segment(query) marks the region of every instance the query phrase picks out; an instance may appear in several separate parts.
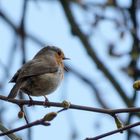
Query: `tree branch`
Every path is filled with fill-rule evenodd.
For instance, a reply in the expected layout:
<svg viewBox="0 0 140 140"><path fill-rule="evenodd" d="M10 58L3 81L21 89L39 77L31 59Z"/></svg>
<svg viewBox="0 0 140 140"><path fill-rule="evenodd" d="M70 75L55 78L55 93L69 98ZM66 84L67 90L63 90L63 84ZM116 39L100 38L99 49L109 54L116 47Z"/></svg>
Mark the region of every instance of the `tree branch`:
<svg viewBox="0 0 140 140"><path fill-rule="evenodd" d="M130 125L125 126L122 128L108 132L98 136L91 138L87 138L84 140L97 140L111 135L122 132L122 131L127 130L129 129L140 125L140 122L135 122L137 123L134 123Z"/></svg>
<svg viewBox="0 0 140 140"><path fill-rule="evenodd" d="M14 134L10 133L12 134L7 134L8 137L13 140L22 140L22 139L18 137ZM3 131L1 132L5 133L10 130L7 129L7 128L2 125L2 123L0 123L0 131Z"/></svg>
<svg viewBox="0 0 140 140"><path fill-rule="evenodd" d="M112 116L113 115L120 113L136 113L140 112L140 108L138 107L125 108L119 109L105 109L90 107L78 105L72 104L70 104L69 109L74 109L93 112L100 113L102 113L107 114ZM16 104L20 106L26 105L30 106L32 105L45 106L43 105L47 106L60 107L64 108L64 105L62 101L62 103L52 102L45 102L44 104L44 101L38 101L34 100L33 99L32 104L30 100L22 100L12 99L8 99L7 97L0 95L0 99L2 100Z"/></svg>
<svg viewBox="0 0 140 140"><path fill-rule="evenodd" d="M20 127L7 131L3 133L0 133L0 136L8 135L18 131L20 131L24 129L30 128L30 127L38 125L43 125L48 126L51 124L47 122L46 123L43 117L42 119L35 121L31 123L29 123Z"/></svg>

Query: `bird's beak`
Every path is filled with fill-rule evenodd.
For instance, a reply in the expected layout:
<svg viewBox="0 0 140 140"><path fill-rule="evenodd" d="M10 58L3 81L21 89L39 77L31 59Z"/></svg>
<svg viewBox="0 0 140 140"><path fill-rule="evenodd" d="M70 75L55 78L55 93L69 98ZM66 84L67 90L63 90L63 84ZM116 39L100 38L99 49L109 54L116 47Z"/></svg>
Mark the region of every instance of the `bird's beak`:
<svg viewBox="0 0 140 140"><path fill-rule="evenodd" d="M70 58L68 58L64 57L63 60L70 60Z"/></svg>

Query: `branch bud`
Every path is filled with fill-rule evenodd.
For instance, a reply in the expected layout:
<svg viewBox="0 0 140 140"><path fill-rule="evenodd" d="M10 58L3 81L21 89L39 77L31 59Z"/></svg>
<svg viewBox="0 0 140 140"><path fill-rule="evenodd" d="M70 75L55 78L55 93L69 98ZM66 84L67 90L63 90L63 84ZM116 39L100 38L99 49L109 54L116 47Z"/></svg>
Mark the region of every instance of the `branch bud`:
<svg viewBox="0 0 140 140"><path fill-rule="evenodd" d="M116 125L118 129L123 128L123 124L120 119L116 116L114 117ZM119 133L124 133L122 131Z"/></svg>
<svg viewBox="0 0 140 140"><path fill-rule="evenodd" d="M19 111L18 116L19 120L20 119L24 117L24 112L23 111Z"/></svg>
<svg viewBox="0 0 140 140"><path fill-rule="evenodd" d="M140 80L138 80L134 82L133 87L135 90L140 90Z"/></svg>
<svg viewBox="0 0 140 140"><path fill-rule="evenodd" d="M57 115L57 113L55 112L49 112L51 113L46 114L43 119L45 120L43 121L52 121Z"/></svg>
<svg viewBox="0 0 140 140"><path fill-rule="evenodd" d="M62 102L63 107L66 109L68 109L70 107L71 103L65 100Z"/></svg>

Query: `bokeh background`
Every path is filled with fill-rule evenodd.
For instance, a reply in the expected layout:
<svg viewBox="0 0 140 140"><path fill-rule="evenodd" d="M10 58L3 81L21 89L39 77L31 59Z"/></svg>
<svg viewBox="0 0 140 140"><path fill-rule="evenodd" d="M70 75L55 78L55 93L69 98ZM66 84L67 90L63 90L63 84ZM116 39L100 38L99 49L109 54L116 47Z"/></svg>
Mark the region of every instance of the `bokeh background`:
<svg viewBox="0 0 140 140"><path fill-rule="evenodd" d="M140 29L139 31L140 9L140 0L55 0L0 0L0 94L6 96L8 95L13 84L9 83L8 82L15 72L27 61L33 58L33 57L40 49L46 45L53 45L59 47L64 51L66 56L72 60L65 62L70 71L65 73L65 78L63 82L56 92L48 96L49 100L55 102L62 102L63 100L67 100L74 104L102 108L110 108L114 109L121 108L126 108L134 106L139 106L139 93L134 91L132 86L134 81L139 79L140 74L139 70L140 66L139 59L140 46L139 41ZM51 126L47 127L41 126L32 127L32 128L15 133L25 140L47 140L45 139L53 140L57 139L64 140L79 140L98 135L116 129L116 125L113 118L104 114L75 110L69 110L61 113L51 122ZM19 107L13 104L2 101L0 101L0 122L6 127L10 129L24 125L25 121L16 117L19 111ZM52 111L57 111L60 109L53 107L47 108L35 106L31 107L26 107L25 109L29 122L42 118L46 114ZM140 130L138 127L122 134L117 134L104 138L104 140L136 140L140 139ZM130 124L139 120L139 114L119 114L120 120L125 124ZM36 100L45 100L42 97L34 98ZM4 140L9 138L5 137L0 137L0 140ZM28 99L26 95L21 98Z"/></svg>

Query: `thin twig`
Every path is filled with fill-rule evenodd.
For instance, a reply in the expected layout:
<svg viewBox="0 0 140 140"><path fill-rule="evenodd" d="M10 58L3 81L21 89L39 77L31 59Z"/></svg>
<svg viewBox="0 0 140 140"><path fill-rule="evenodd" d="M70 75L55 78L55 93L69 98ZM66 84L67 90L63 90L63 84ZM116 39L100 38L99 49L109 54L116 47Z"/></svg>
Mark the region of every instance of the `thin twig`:
<svg viewBox="0 0 140 140"><path fill-rule="evenodd" d="M130 125L125 126L122 128L108 132L98 136L91 138L87 138L84 140L97 140L111 135L122 132L122 131L127 130L129 129L140 125L140 122L135 122L137 123L134 123Z"/></svg>
<svg viewBox="0 0 140 140"><path fill-rule="evenodd" d="M9 28L10 26L13 31L14 29L14 31L17 35L21 35L19 34L21 33L18 27L16 27L16 26L12 21L11 19L10 21L10 19L4 12L0 11L0 16L3 21L7 24L9 25ZM42 46L46 45L42 42L44 41L40 41L42 40L37 37L29 33L25 32L24 35L25 33L26 38L28 38L40 46L40 45Z"/></svg>
<svg viewBox="0 0 140 140"><path fill-rule="evenodd" d="M7 134L8 137L13 140L23 140L15 135L16 134L10 133L12 134ZM0 131L2 131L4 133L8 131L9 131L6 127L1 124L3 123L0 123Z"/></svg>
<svg viewBox="0 0 140 140"><path fill-rule="evenodd" d="M33 126L42 125L48 126L51 124L47 122L46 123L43 117L43 119L37 120L31 123L29 123L20 127L13 129L3 133L0 133L0 137L1 136L7 135L18 131L22 131L21 130L29 128Z"/></svg>
<svg viewBox="0 0 140 140"><path fill-rule="evenodd" d="M23 65L26 61L25 45L26 41L26 37L25 33L26 31L25 26L26 28L25 23L27 22L25 22L27 10L28 5L28 1L25 0L23 4L23 7L21 20L20 23L21 21L19 29L20 33L19 35L20 35L21 40L21 44L22 58L22 63Z"/></svg>
<svg viewBox="0 0 140 140"><path fill-rule="evenodd" d="M24 129L25 129L35 126L39 125L50 126L50 123L49 122L53 120L57 115L57 114L62 112L68 109L66 108L62 108L64 109L61 109L56 112L52 112L45 115L42 119L34 121L35 122L27 123L27 124L17 128L10 130L5 131L2 133L0 133L0 137L1 136L12 134L15 132L20 131ZM23 111L23 107L21 107L21 111Z"/></svg>

